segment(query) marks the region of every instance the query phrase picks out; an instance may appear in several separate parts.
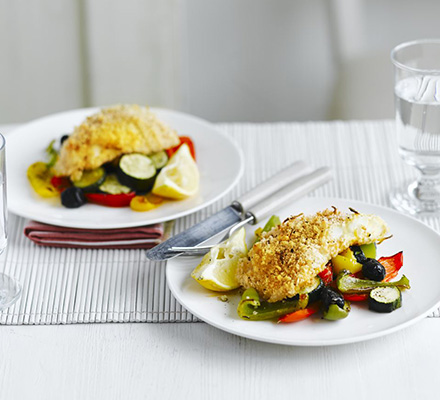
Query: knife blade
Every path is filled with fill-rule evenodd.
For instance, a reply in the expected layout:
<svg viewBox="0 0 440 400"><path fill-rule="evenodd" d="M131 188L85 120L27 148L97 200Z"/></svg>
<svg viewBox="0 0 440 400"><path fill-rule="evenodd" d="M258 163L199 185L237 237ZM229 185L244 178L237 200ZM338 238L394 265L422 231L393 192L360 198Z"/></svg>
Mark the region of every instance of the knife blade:
<svg viewBox="0 0 440 400"><path fill-rule="evenodd" d="M244 211L251 208L266 197L277 191L298 178L310 172L311 168L302 161L298 161L289 166L284 169L266 181L258 185L234 201L232 204L201 222L191 227L183 232L179 233L162 243L147 251L146 256L149 260L153 260L157 261L169 259L177 256L181 253L170 252L170 247L192 247L203 243L219 233L223 232L242 220Z"/></svg>

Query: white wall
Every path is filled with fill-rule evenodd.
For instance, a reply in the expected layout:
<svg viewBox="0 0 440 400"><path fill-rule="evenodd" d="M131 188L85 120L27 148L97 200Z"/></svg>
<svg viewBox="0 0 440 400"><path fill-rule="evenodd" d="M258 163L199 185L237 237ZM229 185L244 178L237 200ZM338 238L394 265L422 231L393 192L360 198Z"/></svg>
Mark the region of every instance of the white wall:
<svg viewBox="0 0 440 400"><path fill-rule="evenodd" d="M320 0L298 1L282 0L272 1L240 0L188 0L187 4L188 50L185 62L186 67L185 92L188 112L204 115L211 120L260 121L322 119L326 116L334 75L334 68L331 51L332 47L327 6Z"/></svg>
<svg viewBox="0 0 440 400"><path fill-rule="evenodd" d="M183 110L214 121L244 121L317 120L332 118L389 118L393 116L392 75L389 53L394 45L405 40L422 37L440 37L439 19L440 3L436 0L133 0L0 0L0 123L19 122L66 109L123 102L134 102Z"/></svg>

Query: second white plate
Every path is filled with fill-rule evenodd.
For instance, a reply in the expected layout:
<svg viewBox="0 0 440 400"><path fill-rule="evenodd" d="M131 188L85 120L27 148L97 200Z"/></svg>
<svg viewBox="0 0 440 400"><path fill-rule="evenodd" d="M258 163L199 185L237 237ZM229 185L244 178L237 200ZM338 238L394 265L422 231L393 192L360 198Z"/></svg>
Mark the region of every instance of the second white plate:
<svg viewBox="0 0 440 400"><path fill-rule="evenodd" d="M105 229L131 227L152 224L181 217L197 211L220 199L236 185L243 172L244 166L242 152L233 141L219 131L211 124L203 120L183 113L162 109L152 109L158 117L175 129L179 135L190 136L196 145L197 163L200 173L200 191L196 196L182 201L167 202L157 209L143 213L135 212L127 208L112 208L89 204L77 209L68 209L62 206L59 198L45 199L38 196L31 187L27 179L26 170L33 162L45 160L45 149L51 140L59 138L64 134L72 131L73 127L80 124L87 116L97 112L99 108L90 108L65 112L38 119L19 128L6 137L6 152L8 191L8 209L15 214L44 223L73 228Z"/></svg>
<svg viewBox="0 0 440 400"><path fill-rule="evenodd" d="M378 246L378 256L388 256L403 250L404 260L402 271L410 280L411 289L403 292L403 304L401 308L389 314L381 314L370 311L365 306L354 304L349 316L343 320L334 322L312 317L307 320L290 324L277 324L271 321L247 321L239 319L236 310L240 299L238 295L229 295L229 302L223 303L217 298L220 294L206 290L194 281L190 276L191 271L200 261L200 257L185 258L181 257L169 260L167 266L167 282L174 296L189 311L202 320L222 330L241 336L261 341L288 345L313 346L332 345L362 341L391 333L416 322L437 308L440 303L440 269L437 264L440 259L440 235L419 221L386 208L350 200L323 198L307 198L274 213L283 218L293 214L310 213L334 206L344 211L351 207L362 213L379 215L389 224L393 237ZM248 239L252 237L257 226L247 227Z"/></svg>

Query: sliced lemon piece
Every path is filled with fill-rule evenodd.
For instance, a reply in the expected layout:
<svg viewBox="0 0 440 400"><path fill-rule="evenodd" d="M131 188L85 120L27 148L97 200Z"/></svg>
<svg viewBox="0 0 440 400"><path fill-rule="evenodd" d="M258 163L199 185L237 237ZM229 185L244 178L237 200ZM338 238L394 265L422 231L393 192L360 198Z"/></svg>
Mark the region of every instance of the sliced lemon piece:
<svg viewBox="0 0 440 400"><path fill-rule="evenodd" d="M152 192L156 195L172 199L183 199L193 195L199 190L199 172L196 164L190 153L189 148L187 144L183 144L178 150L170 159L164 168L160 172L157 177Z"/></svg>
<svg viewBox="0 0 440 400"><path fill-rule="evenodd" d="M247 255L247 248L245 240L245 229L241 228L231 236L228 240L213 247L203 258L200 264L194 270L191 275L199 284L208 289L215 291L227 291L240 287L237 279L236 274L239 259Z"/></svg>

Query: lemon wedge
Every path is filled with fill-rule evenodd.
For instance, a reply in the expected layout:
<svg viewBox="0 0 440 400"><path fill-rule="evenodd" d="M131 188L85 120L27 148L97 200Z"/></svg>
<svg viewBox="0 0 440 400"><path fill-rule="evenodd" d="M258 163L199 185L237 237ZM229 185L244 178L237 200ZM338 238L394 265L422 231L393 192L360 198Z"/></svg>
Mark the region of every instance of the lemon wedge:
<svg viewBox="0 0 440 400"><path fill-rule="evenodd" d="M189 148L187 144L183 144L178 150L170 159L166 165L159 173L157 177L151 193L167 198L180 200L194 195L199 190L199 172L196 164L190 153Z"/></svg>
<svg viewBox="0 0 440 400"><path fill-rule="evenodd" d="M247 248L245 240L245 229L242 228L236 232L227 240L213 247L203 258L201 262L194 270L191 275L197 282L207 289L215 291L227 291L240 287L237 279L236 274L239 259L247 255Z"/></svg>

